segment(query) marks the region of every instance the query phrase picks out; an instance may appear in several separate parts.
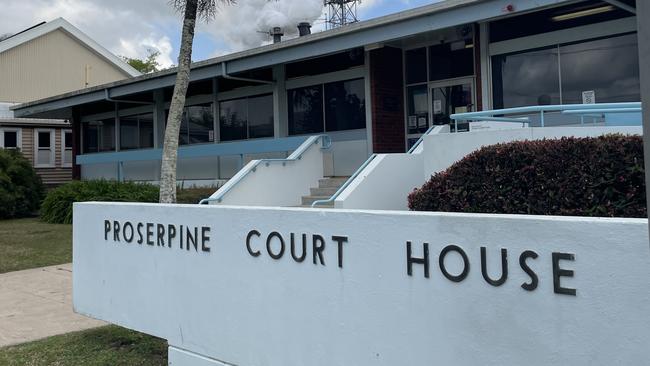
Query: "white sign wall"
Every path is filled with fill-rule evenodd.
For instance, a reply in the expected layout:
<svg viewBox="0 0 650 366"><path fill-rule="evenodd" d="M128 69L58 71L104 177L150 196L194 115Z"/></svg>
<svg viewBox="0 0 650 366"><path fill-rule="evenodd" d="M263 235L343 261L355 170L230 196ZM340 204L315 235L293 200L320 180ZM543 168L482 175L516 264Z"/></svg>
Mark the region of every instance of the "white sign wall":
<svg viewBox="0 0 650 366"><path fill-rule="evenodd" d="M360 211L138 204L87 203L74 205L74 305L77 312L167 339L182 360L201 354L199 365L219 361L230 364L287 366L318 365L582 365L645 364L650 357L650 255L646 220L571 218L529 216Z"/></svg>

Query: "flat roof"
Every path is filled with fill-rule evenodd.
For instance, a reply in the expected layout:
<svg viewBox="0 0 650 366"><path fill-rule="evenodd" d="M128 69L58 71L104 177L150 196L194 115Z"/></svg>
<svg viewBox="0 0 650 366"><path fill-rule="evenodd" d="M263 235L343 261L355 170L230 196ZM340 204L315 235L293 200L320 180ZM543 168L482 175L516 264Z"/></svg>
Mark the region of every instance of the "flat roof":
<svg viewBox="0 0 650 366"><path fill-rule="evenodd" d="M422 33L531 11L541 8L585 0L510 0L515 9L511 12L505 9L503 0L447 0L432 4L313 34L193 63L190 81L207 79L224 75L222 65L227 62L227 70L230 74L316 57L363 46L386 42ZM106 99L106 89L113 98L175 85L176 67L154 73L92 87L18 105L11 108L17 116L26 116Z"/></svg>

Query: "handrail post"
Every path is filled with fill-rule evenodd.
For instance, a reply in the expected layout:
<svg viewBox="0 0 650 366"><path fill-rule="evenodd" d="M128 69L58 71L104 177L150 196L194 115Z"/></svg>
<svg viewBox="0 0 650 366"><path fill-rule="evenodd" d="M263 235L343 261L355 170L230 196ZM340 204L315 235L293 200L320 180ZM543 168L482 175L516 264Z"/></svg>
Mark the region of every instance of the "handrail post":
<svg viewBox="0 0 650 366"><path fill-rule="evenodd" d="M540 110L540 115L541 127L545 127L544 112L544 110Z"/></svg>

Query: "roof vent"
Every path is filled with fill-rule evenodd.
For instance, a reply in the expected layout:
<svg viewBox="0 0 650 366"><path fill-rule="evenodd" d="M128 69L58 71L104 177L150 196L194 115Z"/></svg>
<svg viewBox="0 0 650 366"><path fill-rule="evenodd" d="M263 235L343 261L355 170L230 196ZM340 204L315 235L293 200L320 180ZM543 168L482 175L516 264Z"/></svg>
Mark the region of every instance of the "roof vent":
<svg viewBox="0 0 650 366"><path fill-rule="evenodd" d="M302 22L297 25L300 37L311 34L311 24L307 22Z"/></svg>
<svg viewBox="0 0 650 366"><path fill-rule="evenodd" d="M273 43L277 43L281 42L282 38L282 37L284 34L281 27L274 27L270 30L269 34L273 37Z"/></svg>

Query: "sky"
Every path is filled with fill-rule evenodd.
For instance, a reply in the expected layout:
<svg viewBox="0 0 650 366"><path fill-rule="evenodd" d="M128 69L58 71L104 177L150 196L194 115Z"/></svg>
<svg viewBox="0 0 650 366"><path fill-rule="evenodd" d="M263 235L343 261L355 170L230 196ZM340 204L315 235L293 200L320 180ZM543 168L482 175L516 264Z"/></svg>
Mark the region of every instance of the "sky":
<svg viewBox="0 0 650 366"><path fill-rule="evenodd" d="M116 55L143 59L150 49L160 51L158 61L165 68L177 63L182 16L170 8L168 0L0 0L0 35L15 33L41 22L63 17ZM295 25L303 21L312 22L314 32L324 29L325 11L322 0L237 0L235 5L221 5L215 19L197 24L193 52L193 60L197 61L259 46L270 43L269 35L264 32L275 26L283 27L287 38L298 36ZM358 10L360 21L436 2L441 0L362 0Z"/></svg>

